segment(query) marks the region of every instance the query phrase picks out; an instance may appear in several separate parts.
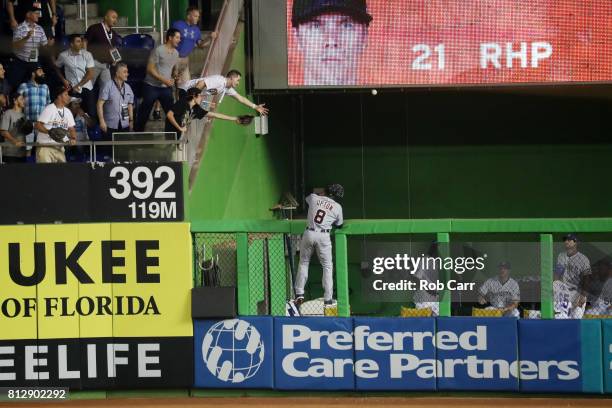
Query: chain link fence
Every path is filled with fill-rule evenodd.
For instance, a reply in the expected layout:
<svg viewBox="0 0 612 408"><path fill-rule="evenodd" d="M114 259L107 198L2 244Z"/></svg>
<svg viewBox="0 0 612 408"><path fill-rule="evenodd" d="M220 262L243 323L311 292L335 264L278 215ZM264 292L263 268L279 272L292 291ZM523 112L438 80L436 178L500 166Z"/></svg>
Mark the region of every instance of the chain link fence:
<svg viewBox="0 0 612 408"><path fill-rule="evenodd" d="M265 315L284 316L287 312L287 303L295 298L294 287L299 263L301 235L276 233L248 233L247 261L248 269L248 304L246 308L248 315ZM237 256L236 233L194 233L195 261L194 286L237 286ZM302 316L326 316L323 299L322 278L321 267L317 256L313 253L309 268L309 277L305 289L305 301L298 309Z"/></svg>
<svg viewBox="0 0 612 408"><path fill-rule="evenodd" d="M289 269L289 258L286 248L286 241L287 234L269 233L248 233L248 240L249 299L249 315L270 315L281 316L285 314L285 304L289 298L289 281L288 277Z"/></svg>

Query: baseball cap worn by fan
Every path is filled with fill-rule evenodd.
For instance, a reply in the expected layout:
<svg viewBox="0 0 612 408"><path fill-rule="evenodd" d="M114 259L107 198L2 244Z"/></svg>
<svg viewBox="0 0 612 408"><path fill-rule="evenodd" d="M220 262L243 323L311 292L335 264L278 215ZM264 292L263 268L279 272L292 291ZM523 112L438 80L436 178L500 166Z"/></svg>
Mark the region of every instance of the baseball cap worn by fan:
<svg viewBox="0 0 612 408"><path fill-rule="evenodd" d="M365 0L294 0L292 12L292 25L295 27L304 22L318 15L328 12L340 12L352 16L355 20L368 25L372 20L372 16L368 14Z"/></svg>
<svg viewBox="0 0 612 408"><path fill-rule="evenodd" d="M44 71L42 65L38 64L33 64L30 69L30 75L39 69Z"/></svg>

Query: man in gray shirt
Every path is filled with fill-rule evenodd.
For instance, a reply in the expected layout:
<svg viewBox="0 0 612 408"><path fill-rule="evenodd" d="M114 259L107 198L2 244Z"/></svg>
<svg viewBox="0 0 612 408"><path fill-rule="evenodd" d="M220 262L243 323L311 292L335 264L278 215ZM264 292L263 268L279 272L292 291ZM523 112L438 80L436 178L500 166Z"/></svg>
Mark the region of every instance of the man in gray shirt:
<svg viewBox="0 0 612 408"><path fill-rule="evenodd" d="M584 313L586 302L586 290L589 279L591 275L591 267L589 259L583 254L578 251L578 238L576 234L570 233L563 237L563 239L566 251L559 254L557 260L557 267L563 270L562 280L572 294L570 300L572 304L571 307L570 318L581 319Z"/></svg>
<svg viewBox="0 0 612 408"><path fill-rule="evenodd" d="M15 147L2 147L3 163L26 163L25 135L21 126L24 118L23 110L25 105L25 99L23 95L15 92L11 97L10 103L11 109L6 111L3 115L0 125L0 134L4 140L2 141L12 143Z"/></svg>
<svg viewBox="0 0 612 408"><path fill-rule="evenodd" d="M173 104L174 70L179 60L179 55L177 49L181 39L181 34L179 30L171 28L167 31L165 44L158 47L151 54L147 67L147 74L142 88L143 100L139 110L135 130L140 132L144 131L145 126L155 101L159 100L165 112L169 111Z"/></svg>

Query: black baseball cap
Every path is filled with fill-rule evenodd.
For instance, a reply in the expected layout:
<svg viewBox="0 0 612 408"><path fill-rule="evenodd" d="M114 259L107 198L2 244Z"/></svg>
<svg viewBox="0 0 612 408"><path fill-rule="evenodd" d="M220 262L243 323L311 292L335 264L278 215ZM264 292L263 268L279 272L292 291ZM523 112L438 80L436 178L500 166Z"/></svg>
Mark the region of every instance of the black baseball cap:
<svg viewBox="0 0 612 408"><path fill-rule="evenodd" d="M511 267L511 263L507 261L503 261L498 264L499 269L500 268L509 269L510 271Z"/></svg>
<svg viewBox="0 0 612 408"><path fill-rule="evenodd" d="M295 27L304 22L316 16L326 12L340 12L352 16L355 20L368 25L372 20L372 16L367 13L366 0L294 0L292 12L292 25Z"/></svg>
<svg viewBox="0 0 612 408"><path fill-rule="evenodd" d="M37 64L32 64L30 68L30 75L39 69L44 71L42 65L35 63Z"/></svg>
<svg viewBox="0 0 612 408"><path fill-rule="evenodd" d="M578 242L579 241L578 236L574 233L569 233L564 236L563 237L563 241L572 240L576 242Z"/></svg>
<svg viewBox="0 0 612 408"><path fill-rule="evenodd" d="M26 13L31 12L42 12L42 9L38 7L32 6L31 6L26 9Z"/></svg>

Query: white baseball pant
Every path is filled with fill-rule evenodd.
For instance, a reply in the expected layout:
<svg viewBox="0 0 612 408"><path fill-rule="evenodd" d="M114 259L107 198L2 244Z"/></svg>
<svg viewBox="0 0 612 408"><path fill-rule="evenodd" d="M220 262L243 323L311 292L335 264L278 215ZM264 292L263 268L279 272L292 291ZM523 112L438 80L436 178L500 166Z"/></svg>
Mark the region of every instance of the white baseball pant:
<svg viewBox="0 0 612 408"><path fill-rule="evenodd" d="M302 237L300 245L300 258L297 276L295 286L295 292L297 296L303 295L305 286L308 279L308 272L310 260L314 248L323 269L323 276L322 281L324 292L324 301L330 301L333 297L333 274L332 245L329 233L325 233L316 231L306 230Z"/></svg>

